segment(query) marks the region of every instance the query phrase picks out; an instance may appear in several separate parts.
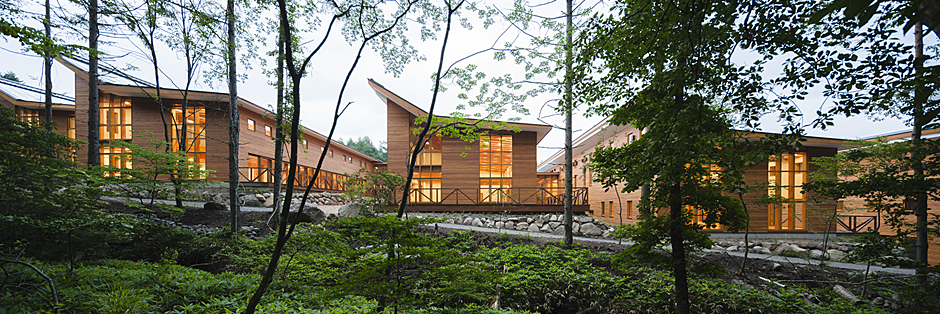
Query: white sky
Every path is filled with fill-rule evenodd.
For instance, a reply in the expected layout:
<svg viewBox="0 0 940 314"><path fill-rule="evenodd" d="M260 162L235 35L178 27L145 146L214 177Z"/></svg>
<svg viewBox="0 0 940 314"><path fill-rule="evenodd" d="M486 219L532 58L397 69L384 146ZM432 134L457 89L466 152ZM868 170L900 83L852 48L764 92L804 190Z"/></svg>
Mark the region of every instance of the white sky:
<svg viewBox="0 0 940 314"><path fill-rule="evenodd" d="M396 94L424 109L429 108L432 94L431 73L435 72L441 42L422 42L414 37L413 42L428 60L409 64L399 78L384 72L381 58L370 50L366 50L350 81L342 103L354 102L340 119L334 138L348 139L368 136L376 143L386 140L385 106L367 84L367 79L372 78ZM356 52L335 32L321 52L312 61L312 74L302 80L301 100L302 104L302 124L326 135L329 131L333 110L340 87ZM485 31L478 22L471 32L455 26L445 57L445 68L452 63L474 52L490 47L508 25L500 22ZM25 83L39 87L43 84L42 59L37 56L25 53L17 42L4 38L0 43L0 72L14 71ZM875 122L862 116L849 119L840 118L827 131L808 129L808 135L852 139L908 129L901 121L891 119ZM267 107L275 102L275 89L267 83L269 79L262 74L260 61L254 60L252 69L238 68L239 73L247 73L248 79L238 85L239 96L261 106ZM167 78L182 84L185 73L185 63L177 58L177 54L164 46L158 51L162 70L169 76L162 79L164 86L168 86ZM485 53L464 61L479 65L488 75L500 75L509 71L521 72L510 61L494 62L491 53ZM71 71L58 64L52 69L54 91L74 96L74 83ZM540 162L563 146L564 132L560 129L553 129L539 145L538 158ZM536 116L543 105L560 96L545 95L525 103L531 115L523 116L510 112L502 118L520 117L522 122L538 123ZM814 118L813 114L825 101L819 92L807 98L800 106L808 123ZM437 114L452 113L459 102L454 91L439 95ZM599 121L598 117L584 118L579 111L574 120L575 139L583 131L589 129ZM109 63L119 67L133 65L142 70L150 67L149 60L128 56ZM213 87L207 86L200 77L193 89L228 92L223 78L217 79ZM554 1L542 7L546 15L557 16L562 14L565 6L564 1ZM126 49L137 49L125 42L115 46L105 46L100 49L111 55L124 55ZM763 119L763 130L772 132L781 130L773 117ZM34 13L40 12L40 3L23 1L23 8ZM511 9L511 2L488 0L480 5L496 4L505 10ZM141 70L129 73L152 82L153 73ZM274 34L257 33L256 39L274 44ZM546 120L555 125L563 125L563 119L557 115ZM59 36L73 39L77 36L67 34L65 30L53 31ZM320 38L306 33L301 42ZM504 38L515 38L517 33L510 32ZM38 26L34 21L27 24ZM267 62L273 68L274 62Z"/></svg>

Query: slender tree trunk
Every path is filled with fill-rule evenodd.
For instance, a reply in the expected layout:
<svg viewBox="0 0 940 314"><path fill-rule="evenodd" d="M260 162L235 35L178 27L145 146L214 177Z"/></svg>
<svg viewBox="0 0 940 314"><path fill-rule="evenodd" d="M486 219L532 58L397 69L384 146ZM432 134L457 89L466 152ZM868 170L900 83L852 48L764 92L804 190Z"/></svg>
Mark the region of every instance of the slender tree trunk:
<svg viewBox="0 0 940 314"><path fill-rule="evenodd" d="M573 173L572 166L572 112L573 108L572 97L572 83L570 74L572 69L572 0L566 0L566 54L565 67L566 71L565 76L565 104L563 108L565 112L565 166L564 217L563 222L565 230L563 242L565 247L570 248L573 244L573 198L572 177Z"/></svg>
<svg viewBox="0 0 940 314"><path fill-rule="evenodd" d="M920 150L922 146L922 133L924 109L923 105L926 100L925 89L923 78L924 74L923 37L922 23L917 22L914 30L915 40L915 91L913 115L913 126L912 137L913 151L911 155L911 160L913 164L913 176L921 183L925 182L923 161L924 157ZM916 217L916 237L917 247L916 251L917 273L914 283L921 284L926 283L926 273L928 245L927 232L927 194L922 184L918 186L915 211Z"/></svg>
<svg viewBox="0 0 940 314"><path fill-rule="evenodd" d="M688 279L686 265L686 257L683 234L685 227L685 219L683 214L682 197L682 189L681 184L676 184L672 185L671 190L669 203L670 207L670 217L669 224L671 248L672 248L671 260L675 282L675 299L677 306L677 313L682 314L686 314L690 313L690 307L688 287Z"/></svg>
<svg viewBox="0 0 940 314"><path fill-rule="evenodd" d="M277 79L276 122L276 128L274 177L275 184L273 188L274 206L273 212L271 217L277 225L277 222L280 194L282 185L283 162L282 164L283 155L284 135L282 129L283 117L284 95L284 45L283 32L279 32L278 41L277 69L276 70ZM316 178L312 178L309 180L316 180ZM326 153L324 150L321 154Z"/></svg>
<svg viewBox="0 0 940 314"><path fill-rule="evenodd" d="M229 110L229 191L231 214L231 231L233 237L237 237L240 224L240 215L238 194L239 174L239 137L240 121L237 97L236 59L235 52L235 18L234 13L235 5L234 0L227 0L226 18L228 27L227 34L226 56L228 64Z"/></svg>
<svg viewBox="0 0 940 314"><path fill-rule="evenodd" d="M652 211L648 203L648 199L650 191L650 184L645 184L640 186L640 202L638 208L638 214L640 215L640 219L643 220L648 217L652 216ZM651 130L648 126L642 130L640 135L641 137L645 134Z"/></svg>
<svg viewBox="0 0 940 314"><path fill-rule="evenodd" d="M51 73L52 61L51 42L52 38L51 33L51 25L50 0L45 0L45 18L44 23L46 40L47 42L45 46L44 57L45 94L44 100L45 102L45 119L46 121L45 128L51 131L53 128L52 121L53 123L52 104L52 86Z"/></svg>
<svg viewBox="0 0 940 314"><path fill-rule="evenodd" d="M90 166L100 166L99 135L99 102L98 79L98 56L97 58L98 49L98 0L89 0L89 70L88 74L89 80L89 94L88 99L89 105L88 120L88 157L87 164Z"/></svg>

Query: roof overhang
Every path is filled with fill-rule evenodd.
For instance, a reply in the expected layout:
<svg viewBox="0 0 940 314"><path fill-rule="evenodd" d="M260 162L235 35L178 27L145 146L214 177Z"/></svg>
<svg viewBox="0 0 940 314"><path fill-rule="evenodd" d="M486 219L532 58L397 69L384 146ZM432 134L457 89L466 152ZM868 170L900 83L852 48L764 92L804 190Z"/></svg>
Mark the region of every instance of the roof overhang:
<svg viewBox="0 0 940 314"><path fill-rule="evenodd" d="M390 102L395 104L408 112L413 116L418 117L423 117L428 115L428 113L415 105L389 90L382 85L371 79L368 79L368 83L373 89L378 97L386 104ZM536 133L537 141L538 144L552 128L550 125L513 122L505 122L505 126L509 128L516 128L520 131ZM485 125L493 125L490 123L485 123L483 129L492 129L489 127ZM467 119L471 123L481 121L474 119ZM438 117L446 117L439 115L434 115ZM493 121L497 123L503 123L500 121Z"/></svg>

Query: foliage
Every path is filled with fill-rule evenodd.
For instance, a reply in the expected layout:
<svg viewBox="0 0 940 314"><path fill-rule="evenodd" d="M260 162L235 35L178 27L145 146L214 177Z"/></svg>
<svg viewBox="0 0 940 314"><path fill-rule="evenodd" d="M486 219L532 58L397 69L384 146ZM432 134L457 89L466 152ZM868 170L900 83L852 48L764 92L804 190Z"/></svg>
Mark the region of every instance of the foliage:
<svg viewBox="0 0 940 314"><path fill-rule="evenodd" d="M8 71L8 72L1 74L0 75L2 78L16 82L22 82L16 74L12 71Z"/></svg>
<svg viewBox="0 0 940 314"><path fill-rule="evenodd" d="M359 170L348 178L346 183L347 189L346 193L352 200L368 207L373 212L392 210L396 203L395 194L404 184L404 178L397 174L392 173L388 173L381 169L376 168L371 170L363 169Z"/></svg>
<svg viewBox="0 0 940 314"><path fill-rule="evenodd" d="M348 139L344 144L350 147L371 157L383 162L387 161L387 151L386 144L383 140L377 148L368 136L358 138L358 140Z"/></svg>
<svg viewBox="0 0 940 314"><path fill-rule="evenodd" d="M197 187L205 185L206 181L200 179L205 178L209 172L203 169L201 165L188 159L186 153L177 151L168 152L166 148L168 143L160 140L152 139L147 147L124 141L111 141L101 146L116 148L130 152L119 157L133 166L126 168L120 168L114 165L101 166L101 170L115 187L123 191L125 195L139 199L139 204L132 204L132 206L152 210L155 206L165 210L174 210L174 206L154 201L158 198L169 198L161 193L170 186L163 182L174 176L178 178L172 185L186 191L191 191ZM182 196L192 199L198 196L190 194Z"/></svg>
<svg viewBox="0 0 940 314"><path fill-rule="evenodd" d="M833 157L816 158L813 162L820 166L820 170L812 175L813 180L805 185L805 189L836 199L851 197L858 197L864 200L868 211L876 212L883 217L883 222L895 232L898 239L909 237L917 231L916 222L910 219L915 212L909 201L917 198L917 191L928 191L928 195L936 195L940 190L940 168L937 167L940 156L940 144L936 141L924 141L918 149L910 141L894 142L890 143L883 142L856 142L852 149ZM918 178L912 174L913 165L911 159L906 157L916 150L925 157L925 178ZM933 215L926 226L930 235L935 237L940 235L940 217Z"/></svg>

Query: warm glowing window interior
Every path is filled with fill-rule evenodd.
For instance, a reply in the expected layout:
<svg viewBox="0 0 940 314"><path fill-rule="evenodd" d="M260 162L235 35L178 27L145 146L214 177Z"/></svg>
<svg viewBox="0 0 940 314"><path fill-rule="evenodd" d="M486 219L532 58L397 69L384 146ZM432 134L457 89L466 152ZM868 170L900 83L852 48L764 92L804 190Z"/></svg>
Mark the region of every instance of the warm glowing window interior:
<svg viewBox="0 0 940 314"><path fill-rule="evenodd" d="M256 129L256 124L255 120L249 118L248 120L247 118L247 124L248 130L253 131L257 130Z"/></svg>
<svg viewBox="0 0 940 314"><path fill-rule="evenodd" d="M438 202L441 198L441 178L442 138L437 135L431 135L430 139L425 141L423 149L418 155L414 169L414 175L411 184L411 201L417 203ZM412 147L417 144L417 139L413 136L411 142Z"/></svg>
<svg viewBox="0 0 940 314"><path fill-rule="evenodd" d="M266 136L272 136L272 127L268 125L265 125L264 128L264 132Z"/></svg>
<svg viewBox="0 0 940 314"><path fill-rule="evenodd" d="M482 136L480 142L480 198L481 202L509 202L511 192L512 180L512 152L513 144L512 135L489 135L487 136Z"/></svg>
<svg viewBox="0 0 940 314"><path fill-rule="evenodd" d="M806 199L802 187L808 177L807 172L808 159L805 153L786 154L771 156L768 165L768 196L779 196L784 200L780 204L769 204L768 228L772 230L804 230L806 218Z"/></svg>
<svg viewBox="0 0 940 314"><path fill-rule="evenodd" d="M194 162L200 165L200 170L206 170L206 146L207 142L206 131L206 127L205 106L187 106L185 115L181 105L175 105L172 109L173 116L172 135L172 143L171 147L172 151L180 151L180 142L185 143L185 150L189 161ZM185 132L184 129L184 120L185 122Z"/></svg>
<svg viewBox="0 0 940 314"><path fill-rule="evenodd" d="M40 122L42 110L32 109L17 106L15 109L16 118L18 121L30 123L36 123Z"/></svg>
<svg viewBox="0 0 940 314"><path fill-rule="evenodd" d="M111 94L104 94L100 97L99 112L99 139L104 140L116 139L127 140L132 140L132 116L131 99L126 97L122 97Z"/></svg>

